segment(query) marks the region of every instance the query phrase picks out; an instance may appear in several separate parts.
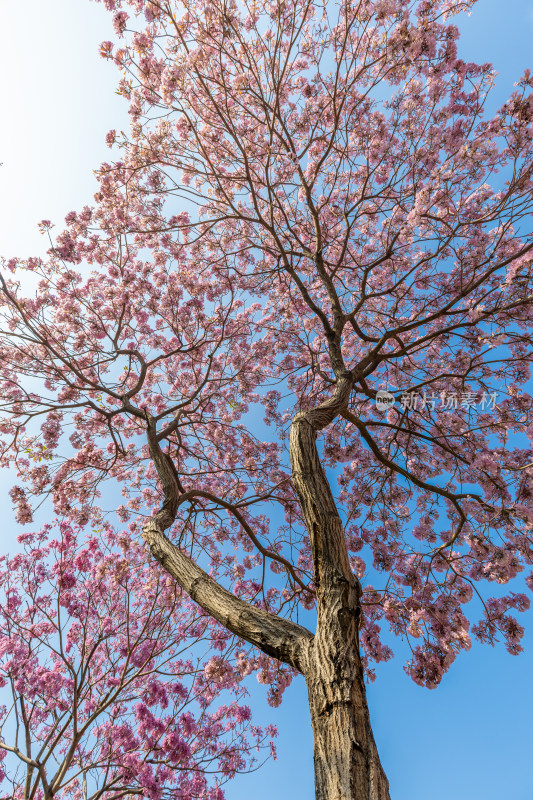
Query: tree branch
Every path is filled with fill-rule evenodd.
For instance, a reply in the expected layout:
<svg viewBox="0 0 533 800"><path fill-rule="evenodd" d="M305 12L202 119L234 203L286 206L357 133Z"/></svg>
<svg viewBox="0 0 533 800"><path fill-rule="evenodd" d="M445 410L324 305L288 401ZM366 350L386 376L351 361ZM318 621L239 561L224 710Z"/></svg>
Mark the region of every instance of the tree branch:
<svg viewBox="0 0 533 800"><path fill-rule="evenodd" d="M219 584L167 538L165 532L174 522L179 504L180 496L175 468L171 458L161 450L153 421L148 417L147 435L150 452L161 482L165 499L161 509L143 525L143 536L156 560L176 580L183 590L211 616L236 635L254 645L268 655L286 663L305 674L308 650L314 639L313 634L306 628L256 607L236 597Z"/></svg>

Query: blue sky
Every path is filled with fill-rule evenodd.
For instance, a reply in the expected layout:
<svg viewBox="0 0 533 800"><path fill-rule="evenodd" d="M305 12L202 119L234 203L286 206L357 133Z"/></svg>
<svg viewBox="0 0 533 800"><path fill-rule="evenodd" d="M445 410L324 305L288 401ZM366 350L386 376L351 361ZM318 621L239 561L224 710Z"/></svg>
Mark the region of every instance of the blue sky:
<svg viewBox="0 0 533 800"><path fill-rule="evenodd" d="M124 129L128 120L121 100L114 92L115 70L98 56L99 42L110 37L109 16L100 5L83 0L25 0L17 4L0 2L0 64L3 81L0 87L0 162L0 253L6 256L42 254L47 247L36 226L45 217L59 224L67 212L91 202L96 185L92 171L110 155L103 138L109 128ZM533 708L533 613L529 613L530 632L525 641L525 653L515 659L502 649L477 646L460 658L438 689L431 692L416 686L403 674L401 656L379 669L377 682L368 689L377 743L390 781L393 800L524 800L533 800L533 774L531 770L531 719ZM263 687L253 687L252 699L260 722L274 721L280 729L278 761L227 786L228 800L285 798L307 800L313 797L312 744L304 683L298 679L287 692L282 708L274 711L266 706ZM471 16L462 20L461 56L468 61L493 62L499 74L496 99L502 103L525 68L533 66L533 0L479 0ZM17 531L5 510L1 550L12 549ZM0 476L0 491L5 509L10 478Z"/></svg>

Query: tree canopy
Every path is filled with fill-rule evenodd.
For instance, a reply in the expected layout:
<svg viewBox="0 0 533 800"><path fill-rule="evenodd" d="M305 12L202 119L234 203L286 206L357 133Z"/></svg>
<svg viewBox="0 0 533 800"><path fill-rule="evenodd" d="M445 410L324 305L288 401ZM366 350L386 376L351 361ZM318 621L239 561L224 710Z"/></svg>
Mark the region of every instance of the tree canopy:
<svg viewBox="0 0 533 800"><path fill-rule="evenodd" d="M374 663L392 658L390 631L409 642L412 655L405 667L415 682L433 688L473 637L519 652L523 630L515 615L530 606L522 577L532 584L532 401L528 392L532 354L533 98L529 71L495 116L483 111L495 77L491 66L466 63L457 57L458 30L450 19L474 2L394 0L318 3L307 0L192 3L106 0L120 43L104 42L101 52L122 70L120 92L130 101L131 132L107 135L119 158L101 166L95 206L68 214L64 231L52 235L48 258L7 262L1 281L2 464L15 465L21 479L11 492L21 523L30 522L33 502L49 495L56 515L74 526L104 523L103 485L120 486L125 501L113 509L135 542L142 534L156 559L203 609L231 633L259 648L274 704L296 671L307 676L315 737L325 742L324 710L347 702L366 733L366 753L339 797L388 797L369 725L363 686L356 701L329 697L326 683L372 679ZM336 796L320 746L314 757L319 798Z"/></svg>

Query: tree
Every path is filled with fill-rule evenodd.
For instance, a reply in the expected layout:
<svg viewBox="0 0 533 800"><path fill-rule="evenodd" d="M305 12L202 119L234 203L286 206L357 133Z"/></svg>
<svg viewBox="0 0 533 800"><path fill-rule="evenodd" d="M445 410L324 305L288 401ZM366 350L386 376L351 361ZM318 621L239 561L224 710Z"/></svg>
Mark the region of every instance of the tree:
<svg viewBox="0 0 533 800"><path fill-rule="evenodd" d="M256 761L251 754L268 737L256 726L247 731L250 709L240 703L242 674L232 652L218 642L225 654L203 660L204 651L213 648L212 630L205 615L196 613L168 574L147 564L144 549L111 529L87 537L64 522L52 539L52 525L37 533L21 535L25 550L10 559L2 556L0 623L0 686L9 686L13 702L0 710L0 782L12 785L7 797L17 800L67 798L74 800L116 800L123 798L223 798L221 784ZM216 705L223 692L230 693L230 702Z"/></svg>
<svg viewBox="0 0 533 800"><path fill-rule="evenodd" d="M527 391L532 350L532 102L530 73L495 117L485 118L484 106L495 77L489 65L466 64L457 57L458 30L446 19L475 4L456 0L317 3L300 0L192 3L107 0L121 44L103 43L101 52L125 71L119 89L130 100L131 136L108 134L109 144L122 148L121 160L102 167L95 207L67 216L67 228L53 241L48 261L8 262L3 284L4 463L15 463L26 485L12 490L21 522L30 519L32 497L50 493L57 511L79 525L101 516L97 504L102 478L121 481L127 502L116 510L134 537L141 531L155 559L214 620L273 660L262 662L276 704L295 671L306 677L315 742L315 775L317 800L384 800L390 796L372 734L363 680L373 678L372 663L390 659L392 651L380 633L383 625L409 642L413 654L406 670L418 684L435 687L472 636L492 644L501 636L511 653L519 653L522 629L513 613L529 607L526 593L489 588L515 579L532 560L531 398ZM66 420L73 425L73 455L59 441ZM24 270L40 281L35 291L25 290ZM30 466L43 453L55 467Z"/></svg>

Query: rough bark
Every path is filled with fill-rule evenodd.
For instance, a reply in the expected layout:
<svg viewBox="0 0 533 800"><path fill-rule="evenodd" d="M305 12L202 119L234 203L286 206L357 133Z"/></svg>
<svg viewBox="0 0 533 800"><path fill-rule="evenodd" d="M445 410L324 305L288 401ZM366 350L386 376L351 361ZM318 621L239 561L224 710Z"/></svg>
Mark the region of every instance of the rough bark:
<svg viewBox="0 0 533 800"><path fill-rule="evenodd" d="M316 800L390 800L387 779L381 765L371 728L359 650L360 584L350 569L343 527L333 496L320 461L316 445L316 432L331 422L347 402L351 386L350 375L339 380L333 397L317 409L297 415L292 423L290 445L292 475L311 540L317 598L317 627L305 671L315 743L315 768Z"/></svg>

